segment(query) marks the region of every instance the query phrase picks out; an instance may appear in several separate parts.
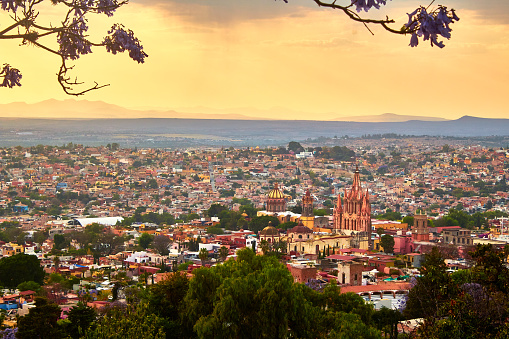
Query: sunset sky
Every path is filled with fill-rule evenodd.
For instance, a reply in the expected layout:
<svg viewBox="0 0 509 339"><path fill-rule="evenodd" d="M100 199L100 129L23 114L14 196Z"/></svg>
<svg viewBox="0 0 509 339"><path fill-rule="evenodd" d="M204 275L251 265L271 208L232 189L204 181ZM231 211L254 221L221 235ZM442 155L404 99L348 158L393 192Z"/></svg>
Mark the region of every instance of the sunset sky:
<svg viewBox="0 0 509 339"><path fill-rule="evenodd" d="M408 47L410 36L394 35L372 25L374 36L361 24L353 22L340 12L317 7L312 0L289 0L289 4L272 0L133 0L110 18L103 15L90 17L91 36L99 40L113 23L120 22L135 32L149 55L145 64L138 64L122 54L114 56L97 47L76 62L75 75L82 80L112 86L86 94L78 99L107 102L129 108L153 108L195 112L250 112L254 109L271 111L270 116L285 119L331 119L342 116L373 115L388 113L458 118L464 115L499 118L509 118L507 99L509 94L509 0L443 0L437 3L454 8L461 20L453 25L452 37L443 49L421 42L417 48ZM33 103L49 99L70 99L61 90L56 80L59 58L35 47L19 46L19 41L3 41L1 45L0 64L7 63L23 71L22 87L14 89L0 88L0 103L23 102ZM383 10L366 13L375 17L389 16L396 20L395 29L407 21L407 14L423 2L410 0L392 0ZM57 24L61 19L58 10L47 3L48 8L41 9L41 19ZM10 24L3 14L0 18L0 30Z"/></svg>

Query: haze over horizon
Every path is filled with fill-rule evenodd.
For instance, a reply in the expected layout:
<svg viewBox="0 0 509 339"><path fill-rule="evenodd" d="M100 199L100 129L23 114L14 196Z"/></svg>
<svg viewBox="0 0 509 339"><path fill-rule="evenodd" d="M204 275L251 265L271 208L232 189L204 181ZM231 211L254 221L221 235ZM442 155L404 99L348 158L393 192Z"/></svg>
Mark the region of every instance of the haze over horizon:
<svg viewBox="0 0 509 339"><path fill-rule="evenodd" d="M331 120L343 117L370 116L387 113L456 119L466 115L491 118L506 118L509 71L505 64L509 58L509 45L507 31L509 24L509 3L495 0L479 1L444 0L438 3L455 9L461 20L453 24L452 37L441 50L421 41L417 48L408 47L410 36L398 36L370 26L375 35L371 35L361 24L353 22L340 13L318 7L310 0L277 1L213 0L134 0L110 18L103 16L90 16L91 38L100 39L113 22L121 22L139 37L149 56L144 64L138 65L125 55L112 55L99 48L77 60L74 74L81 80L111 85L78 98L90 101L101 101L130 109L212 114L245 114L261 118ZM40 49L19 45L19 41L2 41L2 63L6 62L23 71L22 87L12 89L0 88L0 105L15 102L35 103L51 99L64 100L72 98L62 92L56 80L59 58ZM395 19L397 28L407 20L407 14L423 2L393 0L381 11L372 10L369 15L379 17L387 15ZM40 14L51 22L58 22L62 18L48 5L48 11ZM0 29L6 25L3 12L0 16Z"/></svg>

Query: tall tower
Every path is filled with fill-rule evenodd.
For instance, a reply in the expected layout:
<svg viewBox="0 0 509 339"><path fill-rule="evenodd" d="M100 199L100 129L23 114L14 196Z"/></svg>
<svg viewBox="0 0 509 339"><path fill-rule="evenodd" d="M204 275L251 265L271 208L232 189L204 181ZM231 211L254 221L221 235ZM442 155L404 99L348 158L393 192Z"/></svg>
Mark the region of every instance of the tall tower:
<svg viewBox="0 0 509 339"><path fill-rule="evenodd" d="M307 190L305 195L302 200L302 214L300 220L304 226L309 227L307 228L313 229L314 225L314 214L313 212L314 208L314 204L313 206L314 201L313 197L311 195L309 190Z"/></svg>
<svg viewBox="0 0 509 339"><path fill-rule="evenodd" d="M349 192L345 189L343 203L339 193L334 211L334 232L339 233L341 232L350 235L354 234L368 242L371 234L371 207L369 199L369 192L366 188L364 192L360 183L360 176L358 166L355 171L352 186Z"/></svg>
<svg viewBox="0 0 509 339"><path fill-rule="evenodd" d="M414 223L412 231L412 240L415 241L429 241L429 236L428 221L427 216L428 215L419 213L419 214L414 215Z"/></svg>

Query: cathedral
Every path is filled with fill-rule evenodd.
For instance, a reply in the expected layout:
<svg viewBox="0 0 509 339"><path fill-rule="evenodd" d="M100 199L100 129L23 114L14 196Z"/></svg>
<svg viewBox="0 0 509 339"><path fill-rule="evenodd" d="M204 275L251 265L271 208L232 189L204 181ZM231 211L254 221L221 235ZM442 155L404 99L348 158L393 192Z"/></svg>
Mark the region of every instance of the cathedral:
<svg viewBox="0 0 509 339"><path fill-rule="evenodd" d="M349 192L345 189L343 201L341 199L341 195L338 194L336 206L335 205L333 216L333 228L334 232L349 235L353 235L359 237L368 242L371 236L371 207L369 199L369 193L367 189L363 191L360 182L359 170L357 166L354 175L353 183Z"/></svg>

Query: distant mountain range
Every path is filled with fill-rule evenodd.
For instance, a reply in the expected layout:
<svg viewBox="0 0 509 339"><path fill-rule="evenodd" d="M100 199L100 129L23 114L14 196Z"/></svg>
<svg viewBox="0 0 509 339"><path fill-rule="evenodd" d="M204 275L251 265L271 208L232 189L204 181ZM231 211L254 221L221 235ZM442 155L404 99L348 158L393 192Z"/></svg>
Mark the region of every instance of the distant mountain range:
<svg viewBox="0 0 509 339"><path fill-rule="evenodd" d="M257 118L250 117L240 114L212 114L190 113L183 113L172 110L138 110L125 108L120 106L99 101L77 100L72 99L62 100L49 99L38 103L30 104L19 102L4 104L0 104L0 117L11 118L32 118L55 119L120 119L128 117L133 119L142 118L167 118L190 119L208 119L257 120Z"/></svg>
<svg viewBox="0 0 509 339"><path fill-rule="evenodd" d="M31 104L20 102L5 104L0 104L0 117L7 118L33 118L56 119L113 119L134 118L166 118L189 119L213 119L236 120L285 120L285 117L307 116L317 118L317 114L304 113L281 108L273 108L265 110L250 108L226 109L212 109L204 107L184 108L173 110L164 110L151 108L137 109L130 109L100 101L76 100L72 99L62 100L51 99L37 103ZM425 121L447 121L447 119L434 117L401 115L389 113L378 115L339 117L331 121L372 122L402 122L414 120Z"/></svg>
<svg viewBox="0 0 509 339"><path fill-rule="evenodd" d="M116 141L124 147L140 146L145 147L234 146L284 145L291 141L303 141L322 138L332 138L345 136L358 137L365 135L381 135L391 133L406 135L450 136L455 137L470 138L492 136L509 136L509 119L487 119L466 116L456 120L440 121L369 122L282 120L231 120L209 119L150 118L136 119L40 119L18 118L0 118L0 146L33 145L41 144L60 145L71 142L87 145L105 145Z"/></svg>
<svg viewBox="0 0 509 339"><path fill-rule="evenodd" d="M356 116L344 117L340 117L332 120L337 121L366 122L403 122L415 120L424 121L448 121L449 119L435 117L419 116L401 115L390 113L384 113L386 114L376 115Z"/></svg>
<svg viewBox="0 0 509 339"><path fill-rule="evenodd" d="M245 114L235 114L235 111L222 111L228 113L203 113L189 112L183 113L171 110L163 111L155 109L138 110L128 109L98 101L78 101L70 99L65 101L49 100L35 104L15 103L0 105L0 146L31 145L43 144L60 145L71 142L89 145L103 145L113 142L117 142L124 146L161 147L215 146L248 146L283 145L293 140L302 141L323 137L332 138L344 136L357 137L365 135L379 135L391 133L402 135L417 135L464 137L509 136L509 119L492 119L467 116L454 120L428 117L390 114L340 118L335 121L301 120L284 120L277 117L288 115L288 111L281 110L281 115L272 112L272 120L262 118L267 111L257 119ZM252 114L258 110L245 110L241 112Z"/></svg>

